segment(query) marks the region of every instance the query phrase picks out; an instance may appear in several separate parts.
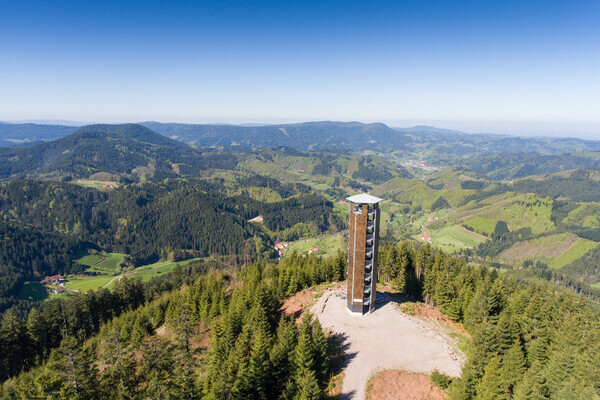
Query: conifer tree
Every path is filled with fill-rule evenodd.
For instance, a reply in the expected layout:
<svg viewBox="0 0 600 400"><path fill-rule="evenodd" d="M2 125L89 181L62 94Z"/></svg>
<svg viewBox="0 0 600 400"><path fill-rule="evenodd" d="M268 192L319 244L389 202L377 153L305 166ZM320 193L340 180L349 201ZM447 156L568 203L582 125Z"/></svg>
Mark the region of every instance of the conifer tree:
<svg viewBox="0 0 600 400"><path fill-rule="evenodd" d="M94 360L90 351L82 349L74 338L68 337L62 341L61 345L53 354L48 365L49 370L62 377L63 381L60 388L60 398L70 398L78 400L99 398L101 394L98 389L97 371L93 363Z"/></svg>
<svg viewBox="0 0 600 400"><path fill-rule="evenodd" d="M513 400L545 400L549 399L547 386L542 364L537 359L526 372L521 382L515 386Z"/></svg>
<svg viewBox="0 0 600 400"><path fill-rule="evenodd" d="M485 372L481 380L477 385L476 391L477 393L476 400L504 400L509 399L509 396L505 389L507 385L505 381L503 380L501 372L501 361L499 356L494 356L485 368Z"/></svg>
<svg viewBox="0 0 600 400"><path fill-rule="evenodd" d="M501 372L502 380L506 383L506 387L509 392L512 393L516 384L522 380L525 372L525 368L526 364L521 342L519 338L517 338L512 347L508 350L503 358L502 363Z"/></svg>
<svg viewBox="0 0 600 400"><path fill-rule="evenodd" d="M0 323L0 344L2 347L2 356L0 362L0 373L5 372L7 376L0 376L0 379L17 374L25 365L30 344L26 325L12 310L8 310L4 314Z"/></svg>
<svg viewBox="0 0 600 400"><path fill-rule="evenodd" d="M170 377L171 378L173 371L174 362L171 349L165 341L161 340L153 335L143 347L143 353L142 370L146 386L144 392L145 396L152 399L169 398L169 393L173 390Z"/></svg>
<svg viewBox="0 0 600 400"><path fill-rule="evenodd" d="M328 372L329 366L327 338L325 336L318 319L315 319L312 324L312 341L314 349L313 350L317 381L322 385L325 384L329 376Z"/></svg>
<svg viewBox="0 0 600 400"><path fill-rule="evenodd" d="M301 373L296 379L297 392L295 396L294 395L294 400L318 400L322 398L322 393L319 387L314 371L309 369Z"/></svg>
<svg viewBox="0 0 600 400"><path fill-rule="evenodd" d="M287 320L281 317L277 330L276 342L271 351L270 358L270 363L272 367L272 374L271 397L276 397L278 393L282 393L293 369L292 363L294 358L297 337L297 329L293 320Z"/></svg>
<svg viewBox="0 0 600 400"><path fill-rule="evenodd" d="M555 340L551 347L551 351L546 368L546 377L550 393L554 393L559 390L563 382L569 380L574 372L576 360L578 356L578 350L583 330L578 316L574 315L569 315L564 320L556 333Z"/></svg>
<svg viewBox="0 0 600 400"><path fill-rule="evenodd" d="M305 313L303 317L294 356L294 364L296 377L298 378L303 375L305 371L313 369L315 364L314 361L314 349L312 340L311 317L309 313Z"/></svg>
<svg viewBox="0 0 600 400"><path fill-rule="evenodd" d="M268 399L268 386L271 381L271 367L269 355L269 351L272 345L270 333L267 331L268 325L265 323L256 325L253 333L251 350L249 364L249 372L251 391L253 398L258 399Z"/></svg>

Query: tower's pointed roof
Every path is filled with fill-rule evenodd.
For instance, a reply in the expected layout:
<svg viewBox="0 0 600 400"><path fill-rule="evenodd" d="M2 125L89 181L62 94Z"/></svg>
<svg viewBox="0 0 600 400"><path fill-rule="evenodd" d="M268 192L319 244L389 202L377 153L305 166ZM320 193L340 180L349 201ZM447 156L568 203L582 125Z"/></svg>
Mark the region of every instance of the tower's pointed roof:
<svg viewBox="0 0 600 400"><path fill-rule="evenodd" d="M363 194L359 194L351 196L346 199L347 200L355 204L374 204L378 203L383 200L382 199L368 194L366 193L361 193Z"/></svg>

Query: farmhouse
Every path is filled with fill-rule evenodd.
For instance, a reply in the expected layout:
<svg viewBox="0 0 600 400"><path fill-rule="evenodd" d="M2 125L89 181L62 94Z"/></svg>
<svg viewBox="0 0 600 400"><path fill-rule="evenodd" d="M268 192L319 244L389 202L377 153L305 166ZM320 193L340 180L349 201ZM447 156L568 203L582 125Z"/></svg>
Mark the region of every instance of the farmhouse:
<svg viewBox="0 0 600 400"><path fill-rule="evenodd" d="M275 244L274 247L275 250L279 250L284 248L288 246L288 242L279 242Z"/></svg>
<svg viewBox="0 0 600 400"><path fill-rule="evenodd" d="M50 276L45 278L40 282L43 284L59 284L64 282L64 278L60 275L53 275L55 276Z"/></svg>

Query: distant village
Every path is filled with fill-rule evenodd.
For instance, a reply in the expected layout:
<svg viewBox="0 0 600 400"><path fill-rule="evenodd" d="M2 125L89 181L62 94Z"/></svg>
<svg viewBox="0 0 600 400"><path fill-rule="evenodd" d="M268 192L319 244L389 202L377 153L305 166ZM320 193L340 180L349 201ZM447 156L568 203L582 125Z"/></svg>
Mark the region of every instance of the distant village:
<svg viewBox="0 0 600 400"><path fill-rule="evenodd" d="M438 171L443 169L439 167L430 166L421 161L417 161L409 160L410 161L401 162L400 165L404 167L418 168L421 169L431 171Z"/></svg>

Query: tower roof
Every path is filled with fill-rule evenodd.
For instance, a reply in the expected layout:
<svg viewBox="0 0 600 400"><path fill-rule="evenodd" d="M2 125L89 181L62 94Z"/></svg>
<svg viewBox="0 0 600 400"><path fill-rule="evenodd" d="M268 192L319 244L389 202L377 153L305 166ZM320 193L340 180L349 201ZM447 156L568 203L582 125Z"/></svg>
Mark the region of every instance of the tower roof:
<svg viewBox="0 0 600 400"><path fill-rule="evenodd" d="M374 196L372 196L366 193L362 193L364 194L359 194L348 197L346 200L356 204L374 204L378 203L383 200L382 199Z"/></svg>

